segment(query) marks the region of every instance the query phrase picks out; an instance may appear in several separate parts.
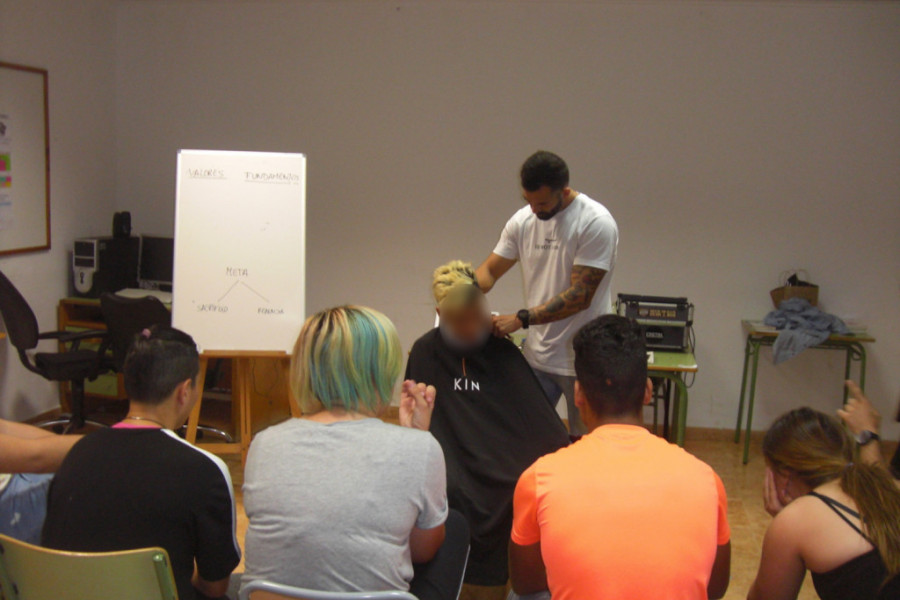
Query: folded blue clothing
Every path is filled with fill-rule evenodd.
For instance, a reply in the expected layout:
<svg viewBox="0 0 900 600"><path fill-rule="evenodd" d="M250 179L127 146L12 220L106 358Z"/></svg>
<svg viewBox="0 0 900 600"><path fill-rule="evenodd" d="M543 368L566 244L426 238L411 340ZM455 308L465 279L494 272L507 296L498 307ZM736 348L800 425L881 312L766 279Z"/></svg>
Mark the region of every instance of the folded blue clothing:
<svg viewBox="0 0 900 600"><path fill-rule="evenodd" d="M781 302L778 309L771 312L764 318L764 323L779 330L779 334L773 346L773 358L776 365L796 356L804 350L822 343L833 333L845 334L850 333L844 322L836 316L826 313L811 305L807 300L799 298L791 298Z"/></svg>

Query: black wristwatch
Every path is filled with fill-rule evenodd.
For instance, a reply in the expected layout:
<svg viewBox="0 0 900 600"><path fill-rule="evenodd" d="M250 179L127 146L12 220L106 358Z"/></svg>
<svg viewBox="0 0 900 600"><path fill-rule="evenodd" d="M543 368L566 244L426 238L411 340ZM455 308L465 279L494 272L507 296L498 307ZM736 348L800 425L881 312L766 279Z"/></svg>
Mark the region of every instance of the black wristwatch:
<svg viewBox="0 0 900 600"><path fill-rule="evenodd" d="M517 312L516 316L522 324L522 329L528 329L530 324L530 313L528 309L522 309Z"/></svg>
<svg viewBox="0 0 900 600"><path fill-rule="evenodd" d="M868 444L873 441L880 441L880 436L876 433L869 430L863 430L855 437L858 446L862 447Z"/></svg>

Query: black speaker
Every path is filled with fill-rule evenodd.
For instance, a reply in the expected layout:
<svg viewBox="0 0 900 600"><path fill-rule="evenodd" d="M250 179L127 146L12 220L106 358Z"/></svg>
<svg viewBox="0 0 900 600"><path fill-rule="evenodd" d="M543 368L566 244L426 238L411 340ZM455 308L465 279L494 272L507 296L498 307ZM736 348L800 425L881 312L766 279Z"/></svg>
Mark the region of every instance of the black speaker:
<svg viewBox="0 0 900 600"><path fill-rule="evenodd" d="M121 212L115 213L113 219L113 227L112 236L116 239L123 239L131 237L131 217L130 212L125 211Z"/></svg>

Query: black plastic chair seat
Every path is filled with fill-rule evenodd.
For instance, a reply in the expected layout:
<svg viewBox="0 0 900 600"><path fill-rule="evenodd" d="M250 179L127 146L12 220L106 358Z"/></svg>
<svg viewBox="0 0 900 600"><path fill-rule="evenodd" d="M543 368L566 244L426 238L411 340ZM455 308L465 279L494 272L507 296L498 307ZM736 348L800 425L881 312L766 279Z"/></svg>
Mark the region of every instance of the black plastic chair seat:
<svg viewBox="0 0 900 600"><path fill-rule="evenodd" d="M43 376L52 381L70 381L74 379L84 379L86 371L96 373L99 369L97 352L92 350L73 350L68 352L54 353L38 353L34 355L35 364L41 371Z"/></svg>

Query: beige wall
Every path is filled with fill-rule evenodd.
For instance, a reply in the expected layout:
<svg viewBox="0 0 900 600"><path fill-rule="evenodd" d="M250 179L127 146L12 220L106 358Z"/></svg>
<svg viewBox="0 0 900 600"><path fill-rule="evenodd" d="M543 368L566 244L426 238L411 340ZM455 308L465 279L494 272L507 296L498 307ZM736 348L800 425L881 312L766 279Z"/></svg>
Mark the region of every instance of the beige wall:
<svg viewBox="0 0 900 600"><path fill-rule="evenodd" d="M570 161L576 186L607 204L620 223L621 247L614 291L688 295L697 305L699 374L691 396L689 425L724 427L733 424L742 357L741 317L761 317L769 308L767 293L782 269L805 266L821 286L824 309L866 320L880 340L870 350L869 389L887 415L900 400L900 173L900 37L900 4L884 2L134 2L119 2L115 27L96 4L75 11L73 26L50 31L37 16L46 3L5 1L0 7L18 17L11 23L0 17L0 57L30 49L24 38L43 40L31 49L88 70L95 83L72 82L82 92L56 98L56 111L89 111L92 148L103 166L116 164L116 208L133 210L136 231L166 233L172 228L175 152L181 147L300 151L309 154L308 309L344 302L370 303L395 319L407 346L432 323L427 281L432 267L455 256L478 262L489 252L506 218L518 207L515 173L523 157L538 147L556 150ZM835 353L809 353L775 370L766 351L761 365L757 428L790 406L803 403L830 410L838 406L843 359ZM110 207L93 199L110 189L106 169L92 171L78 209L98 212L95 221L71 221L66 232L104 225ZM491 297L494 308L510 312L523 304L518 274L505 279ZM29 276L43 278L52 261L54 287L62 289L62 256L1 262L36 266ZM115 90L97 84L113 53L106 38L115 30ZM115 158L109 156L110 125L104 116L115 114ZM80 128L59 141L78 146L84 136ZM43 317L50 313L56 290L47 290ZM88 108L83 93L105 89Z"/></svg>
<svg viewBox="0 0 900 600"><path fill-rule="evenodd" d="M689 425L724 427L734 424L743 348L740 318L762 317L769 308L767 292L783 269L804 266L822 286L822 305L833 312L865 319L879 338L869 362L870 391L888 414L900 399L900 168L900 4L861 2L664 2L457 2L125 3L119 8L117 102L118 200L147 231L171 229L175 150L182 147L301 151L309 154L308 303L310 311L341 302L368 303L384 310L396 321L407 346L432 323L427 284L432 267L455 256L478 262L488 254L504 221L519 205L515 175L522 158L538 147L555 149L570 161L576 187L605 202L619 221L622 242L614 291L688 295L696 304L700 373L692 392ZM757 427L762 427L786 408L804 402L830 411L838 406L843 361L838 355L811 353L775 370L766 351L761 367ZM490 297L496 310L512 311L523 304L518 275L507 279Z"/></svg>
<svg viewBox="0 0 900 600"><path fill-rule="evenodd" d="M115 201L115 147L113 114L115 109L114 62L115 2L108 0L94 0L74 2L59 0L0 0L0 60L49 69L51 196L51 251L0 258L0 268L17 286L30 303L43 330L55 329L57 301L68 292L68 254L76 237L109 232ZM58 388L24 369L8 340L0 342L0 417L22 419L58 406ZM54 351L54 344L48 343L44 348Z"/></svg>

